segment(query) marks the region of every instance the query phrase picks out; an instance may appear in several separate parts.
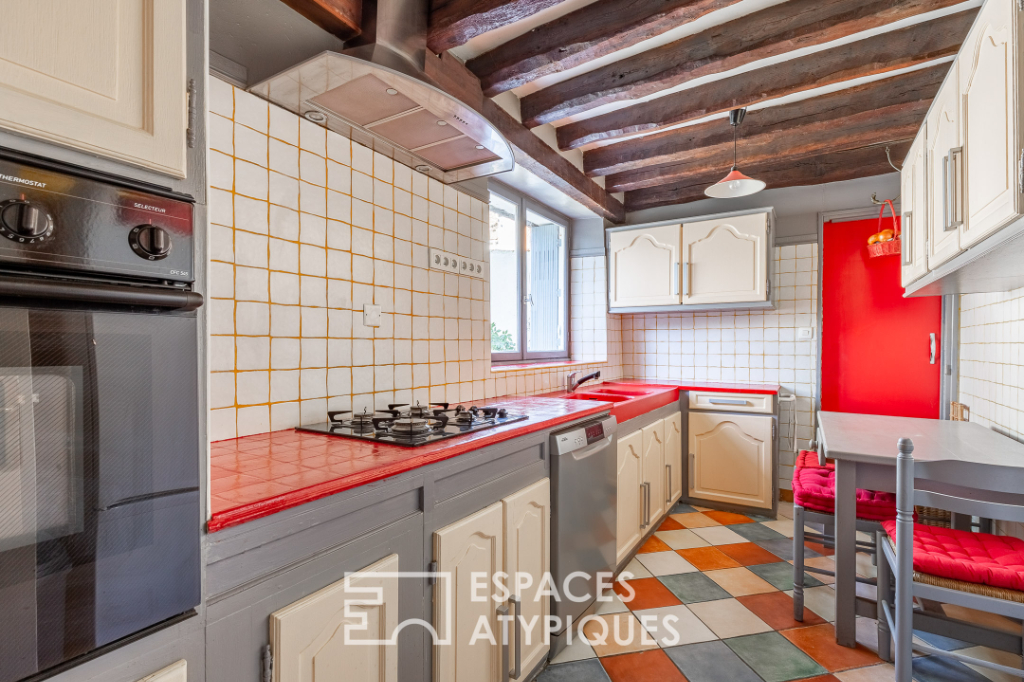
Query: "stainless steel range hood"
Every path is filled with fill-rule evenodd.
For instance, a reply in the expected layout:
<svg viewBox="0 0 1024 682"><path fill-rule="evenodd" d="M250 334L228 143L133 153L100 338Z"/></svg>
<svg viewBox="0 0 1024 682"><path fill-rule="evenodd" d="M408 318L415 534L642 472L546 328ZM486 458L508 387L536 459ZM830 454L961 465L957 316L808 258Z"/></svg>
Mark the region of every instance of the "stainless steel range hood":
<svg viewBox="0 0 1024 682"><path fill-rule="evenodd" d="M509 171L515 166L512 149L502 135L485 119L458 100L441 90L424 72L427 0L379 0L375 7L369 1L365 6L363 43L340 52L325 52L249 88L253 93L447 184Z"/></svg>

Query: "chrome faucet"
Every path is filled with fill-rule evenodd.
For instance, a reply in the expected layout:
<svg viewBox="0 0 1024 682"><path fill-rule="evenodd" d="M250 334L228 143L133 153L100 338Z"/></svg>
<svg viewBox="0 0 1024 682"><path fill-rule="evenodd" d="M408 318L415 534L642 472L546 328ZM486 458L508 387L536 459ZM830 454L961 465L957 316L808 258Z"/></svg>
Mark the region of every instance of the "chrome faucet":
<svg viewBox="0 0 1024 682"><path fill-rule="evenodd" d="M578 380L576 379L578 372L573 372L568 375L567 374L565 390L569 393L574 393L577 388L584 383L590 380L600 378L601 374L600 370L585 376Z"/></svg>

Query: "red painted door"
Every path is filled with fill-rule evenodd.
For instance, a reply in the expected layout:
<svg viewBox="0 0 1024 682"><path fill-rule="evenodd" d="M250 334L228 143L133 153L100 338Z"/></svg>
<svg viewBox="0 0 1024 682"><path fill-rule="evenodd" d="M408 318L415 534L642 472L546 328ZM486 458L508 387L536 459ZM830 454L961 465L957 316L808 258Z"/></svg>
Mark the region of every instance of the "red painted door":
<svg viewBox="0 0 1024 682"><path fill-rule="evenodd" d="M822 410L926 418L939 418L941 352L941 297L902 298L900 256L869 258L866 247L867 239L878 230L878 220L825 223L823 234L822 275ZM930 363L929 334L936 334L936 355L934 364ZM892 222L886 217L886 228Z"/></svg>

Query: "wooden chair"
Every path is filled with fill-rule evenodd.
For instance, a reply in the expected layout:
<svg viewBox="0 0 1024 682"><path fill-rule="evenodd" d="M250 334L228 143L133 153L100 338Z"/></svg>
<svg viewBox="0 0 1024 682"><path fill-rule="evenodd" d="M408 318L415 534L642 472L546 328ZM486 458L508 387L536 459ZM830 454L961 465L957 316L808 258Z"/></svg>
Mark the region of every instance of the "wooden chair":
<svg viewBox="0 0 1024 682"><path fill-rule="evenodd" d="M1022 632L1012 633L913 609L915 598L964 607L1024 620L1024 540L962 530L931 527L913 523L914 504L943 508L966 515L1024 522L1024 469L956 461L933 462L922 460L914 462L912 440L904 438L898 442L897 477L897 519L884 523L875 540L881 550L877 577L878 595L877 606L879 657L890 661L894 640L896 682L911 682L913 650L954 659L1024 678L1024 671L913 641L913 630L926 630L964 641L1021 654Z"/></svg>
<svg viewBox="0 0 1024 682"><path fill-rule="evenodd" d="M793 582L794 586L793 603L795 620L802 622L804 607L804 583L805 573L834 576L834 571L805 565L805 539L818 542L829 548L834 548L835 520L834 513L825 512L829 505L820 503L814 504L817 509L807 508L804 503L811 504L801 493L801 478L806 474L816 475L823 479L825 474L834 471L834 466L826 462L824 456L812 451L801 451L795 464L793 485L794 493L794 533ZM878 531L882 529L880 520L866 517L870 516L895 517L895 498L887 493L877 493L869 491L858 491L858 497L870 496L875 502L885 501L887 511L880 515L875 508L869 509L858 500L858 517L856 523L856 530L870 534L872 541L857 540L857 549L871 554L874 563L877 551L875 539ZM805 531L805 524L822 525L823 533ZM857 581L868 584L875 584L875 580L858 576ZM831 496L834 506L834 483Z"/></svg>

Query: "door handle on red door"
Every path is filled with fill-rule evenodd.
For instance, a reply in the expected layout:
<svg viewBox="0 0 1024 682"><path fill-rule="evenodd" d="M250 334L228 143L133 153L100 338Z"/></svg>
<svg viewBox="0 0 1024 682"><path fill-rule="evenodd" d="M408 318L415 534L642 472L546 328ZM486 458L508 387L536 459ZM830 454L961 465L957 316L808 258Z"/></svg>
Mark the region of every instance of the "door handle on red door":
<svg viewBox="0 0 1024 682"><path fill-rule="evenodd" d="M936 334L934 333L929 334L930 340L929 342L930 346L930 364L936 364L936 350L937 352Z"/></svg>

